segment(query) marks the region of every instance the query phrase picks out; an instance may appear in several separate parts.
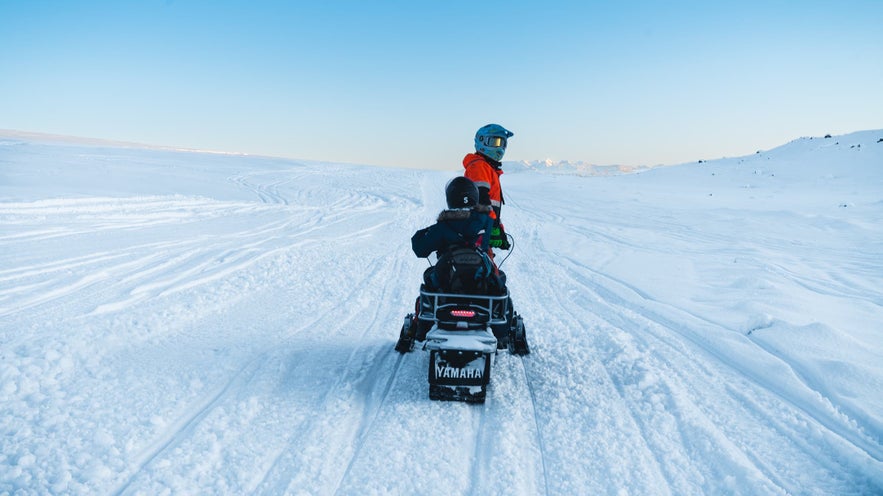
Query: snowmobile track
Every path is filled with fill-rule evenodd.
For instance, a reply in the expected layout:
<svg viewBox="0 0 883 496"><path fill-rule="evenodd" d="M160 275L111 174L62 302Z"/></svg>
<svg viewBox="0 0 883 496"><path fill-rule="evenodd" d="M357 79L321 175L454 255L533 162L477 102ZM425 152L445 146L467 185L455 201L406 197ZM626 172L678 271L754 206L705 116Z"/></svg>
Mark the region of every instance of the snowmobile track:
<svg viewBox="0 0 883 496"><path fill-rule="evenodd" d="M493 436L488 433L488 423L494 424L494 420L489 420L489 417L495 417L490 389L484 403L474 406L477 413L473 417L473 424L477 424L474 440L470 477L471 487L466 494L488 494L489 490L485 487L486 475L493 450Z"/></svg>
<svg viewBox="0 0 883 496"><path fill-rule="evenodd" d="M572 259L565 257L574 274L587 273L601 279L604 283L594 282L579 276L574 280L599 297L606 305L614 308L613 312L596 312L600 315L616 315L620 319L615 322L608 317L602 317L615 326L622 326L630 316L633 322L627 327L644 330L641 334L671 348L670 343L660 335L658 329L667 329L683 338L716 359L769 393L773 394L837 436L859 448L878 461L883 460L883 454L875 441L856 435L854 430L840 426L854 421L839 411L835 412L810 404L806 396L787 390L759 375L749 368L731 359L709 343L699 338L699 329L710 326L719 327L717 324L675 307L670 307L643 295L632 287L589 268ZM813 398L826 398L824 391L817 391L804 379L802 374L774 353L770 353L810 391ZM639 307L620 293L631 291L649 304ZM799 444L804 444L798 435L792 439ZM643 320L652 325L638 324L639 320ZM759 349L765 348L755 342ZM684 319L684 323L673 319ZM809 454L815 450L805 450ZM780 430L783 435L788 432Z"/></svg>
<svg viewBox="0 0 883 496"><path fill-rule="evenodd" d="M348 478L371 431L380 414L384 411L384 407L393 385L396 379L403 360L405 355L401 354L390 349L386 355L395 354L396 358L393 368L381 392L378 400L370 402L363 413L361 422L355 436L356 443L346 467L336 485L333 494L340 494L342 483Z"/></svg>
<svg viewBox="0 0 883 496"><path fill-rule="evenodd" d="M310 486L311 482L303 479L318 474L304 474L298 453L307 442L313 437L321 435L324 423L328 422L328 418L338 415L336 404L348 396L347 387L355 383L365 384L368 388L362 393L368 402L359 415L358 426L352 434L336 441L334 447L348 458L345 469L338 472L339 462L333 467L325 467L318 475L334 481L334 493L338 493L358 460L364 444L378 418L384 410L384 406L394 384L404 357L385 345L365 369L357 366L366 355L364 348L358 345L365 341L372 329L387 327L385 318L394 305L389 303L391 308L375 307L370 318L359 312L357 306L343 306L344 314L340 316L341 307L333 307L305 328L360 328L364 330L357 335L351 351L340 369L343 373L334 380L316 402L318 406L312 415L299 425L292 427L292 431L300 433L290 437L267 468L253 491L257 494L279 494L299 485ZM389 270L397 274L404 258L398 255L373 260L364 273L383 278ZM399 287L398 278L387 278L382 288L380 301L396 301L389 293ZM346 301L356 301L369 284L363 280L349 289ZM341 412L343 422L351 421L349 412ZM381 266L391 266L388 271ZM394 362L388 365L393 356Z"/></svg>
<svg viewBox="0 0 883 496"><path fill-rule="evenodd" d="M266 353L253 359L236 373L229 380L204 402L188 417L176 423L175 427L138 456L139 461L133 465L137 468L127 476L125 481L114 490L113 495L123 495L142 471L163 454L168 452L188 437L199 423L232 391L238 390L240 385L247 384L260 368L260 364L266 360Z"/></svg>
<svg viewBox="0 0 883 496"><path fill-rule="evenodd" d="M254 490L254 494L278 494L286 492L292 485L292 473L298 473L299 461L297 454L306 444L305 440L322 431L322 425L326 420L325 412L334 411L334 403L339 401L340 390L348 384L344 379L338 379L330 388L321 395L316 411L300 424L291 426L292 432L301 433L290 436L266 470ZM380 413L394 381L401 362L401 355L394 364L392 372L387 380L378 400L363 412L361 422L354 436L347 441L356 440L350 459L339 481L343 481L354 463L364 440L368 435L374 422ZM381 367L385 361L380 361L377 366Z"/></svg>
<svg viewBox="0 0 883 496"><path fill-rule="evenodd" d="M531 400L532 416L534 420L534 424L536 431L537 442L540 450L540 459L542 470L544 494L550 494L548 479L549 475L546 461L547 453L545 443L542 432L542 424L540 420L537 405L537 400L536 391L530 380L530 376L528 372L528 366L526 357L520 356L521 367Z"/></svg>

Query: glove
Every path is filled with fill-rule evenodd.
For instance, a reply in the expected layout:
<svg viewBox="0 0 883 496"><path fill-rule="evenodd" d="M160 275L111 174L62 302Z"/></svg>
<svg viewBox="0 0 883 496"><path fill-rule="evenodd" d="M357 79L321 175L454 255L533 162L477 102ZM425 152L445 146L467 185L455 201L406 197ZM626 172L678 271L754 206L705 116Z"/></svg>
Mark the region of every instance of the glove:
<svg viewBox="0 0 883 496"><path fill-rule="evenodd" d="M492 228L491 232L490 243L489 243L492 248L498 248L502 250L509 250L511 246L502 224L498 224Z"/></svg>

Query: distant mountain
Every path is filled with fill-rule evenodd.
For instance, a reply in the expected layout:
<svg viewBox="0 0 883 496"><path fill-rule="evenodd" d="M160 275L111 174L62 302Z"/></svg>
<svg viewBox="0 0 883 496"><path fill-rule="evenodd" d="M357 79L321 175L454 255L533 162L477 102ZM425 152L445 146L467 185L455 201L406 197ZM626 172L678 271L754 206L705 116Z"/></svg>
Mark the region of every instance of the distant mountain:
<svg viewBox="0 0 883 496"><path fill-rule="evenodd" d="M506 162L506 172L518 172L528 170L551 174L561 174L585 176L609 176L635 173L651 169L653 167L647 166L603 165L592 164L582 161L556 161L549 159L544 160Z"/></svg>
<svg viewBox="0 0 883 496"><path fill-rule="evenodd" d="M582 161L556 161L551 159L527 161L516 161L506 162L505 169L506 173L515 173L525 171L533 171L547 174L587 176L611 176L638 173L657 168L678 165L700 164L725 166L732 164L755 163L759 160L768 160L774 157L778 159L786 159L784 163L794 162L802 167L804 162L819 153L830 153L836 150L862 151L862 146L866 151L877 145L883 147L883 130L865 130L842 135L826 135L822 137L802 137L772 149L764 151L758 151L754 154L737 157L726 157L709 160L699 160L682 164L670 164L650 166L597 165Z"/></svg>

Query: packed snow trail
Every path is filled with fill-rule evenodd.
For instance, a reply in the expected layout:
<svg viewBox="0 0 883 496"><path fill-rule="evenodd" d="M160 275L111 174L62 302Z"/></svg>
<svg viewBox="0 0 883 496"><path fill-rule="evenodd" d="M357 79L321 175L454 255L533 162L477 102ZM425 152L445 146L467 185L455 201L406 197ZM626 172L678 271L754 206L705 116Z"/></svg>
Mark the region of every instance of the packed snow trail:
<svg viewBox="0 0 883 496"><path fill-rule="evenodd" d="M833 184L810 176L782 185L765 172L752 189L740 187L759 161L783 178L791 159L824 180L827 160L872 165L882 155L847 155L813 158L831 150L800 142L783 147L774 161L754 157L701 169L681 168L608 178L557 177L529 171L504 175L506 229L516 237L516 250L504 266L516 308L524 317L533 353L526 357L498 354L485 405L428 401L427 354L418 349L403 356L392 350L403 318L412 308L425 262L413 256L408 241L415 230L431 223L444 204L443 184L457 172L408 171L318 163L0 140L6 179L0 186L0 428L0 492L88 494L586 494L874 494L883 491L879 325L883 312L879 194L868 180ZM820 201L816 189L838 197Z"/></svg>

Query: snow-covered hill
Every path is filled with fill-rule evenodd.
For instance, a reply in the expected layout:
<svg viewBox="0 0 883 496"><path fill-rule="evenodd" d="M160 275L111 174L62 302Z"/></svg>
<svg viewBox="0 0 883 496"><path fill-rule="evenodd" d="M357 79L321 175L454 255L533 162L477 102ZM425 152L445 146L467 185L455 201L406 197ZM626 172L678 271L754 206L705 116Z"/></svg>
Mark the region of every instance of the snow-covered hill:
<svg viewBox="0 0 883 496"><path fill-rule="evenodd" d="M443 186L456 172L419 171L31 140L21 136L0 139L0 493L120 494L882 494L883 484L883 130L826 138L805 138L755 155L599 177L524 171L503 176L507 202L502 216L517 245L505 265L516 308L525 318L533 353L526 357L498 356L486 405L429 402L424 352L399 355L392 350L403 316L411 308L426 261L413 257L408 241L413 231L432 222L443 205Z"/></svg>

